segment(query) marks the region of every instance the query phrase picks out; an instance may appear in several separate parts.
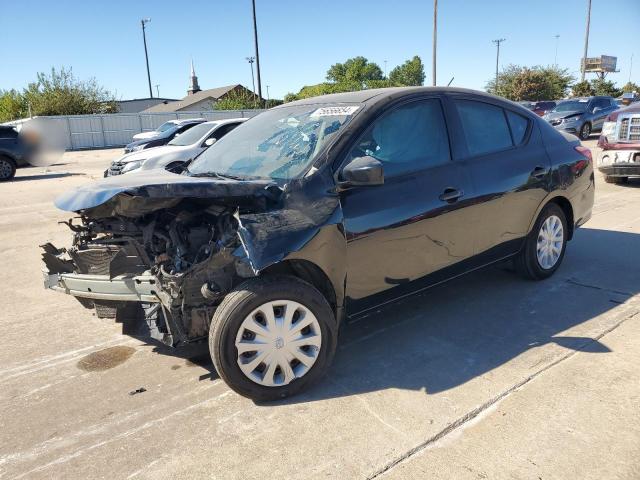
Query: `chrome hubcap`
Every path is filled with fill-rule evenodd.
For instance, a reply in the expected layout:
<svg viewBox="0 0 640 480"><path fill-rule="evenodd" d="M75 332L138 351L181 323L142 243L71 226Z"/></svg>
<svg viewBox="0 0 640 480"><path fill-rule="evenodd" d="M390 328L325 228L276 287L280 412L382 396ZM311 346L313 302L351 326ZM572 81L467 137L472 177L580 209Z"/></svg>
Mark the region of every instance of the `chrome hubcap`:
<svg viewBox="0 0 640 480"><path fill-rule="evenodd" d="M554 267L558 261L562 251L564 239L563 227L562 222L559 217L552 215L545 220L540 229L537 240L537 259L540 266L544 269L549 269Z"/></svg>
<svg viewBox="0 0 640 480"><path fill-rule="evenodd" d="M11 175L12 171L12 168L10 164L5 160L0 160L0 178L7 178Z"/></svg>
<svg viewBox="0 0 640 480"><path fill-rule="evenodd" d="M252 381L264 386L274 387L286 385L294 380L307 374L316 361L322 344L322 334L318 320L308 308L298 302L287 300L277 300L263 304L248 315L243 321L238 331L235 342L237 353L237 363L243 373Z"/></svg>

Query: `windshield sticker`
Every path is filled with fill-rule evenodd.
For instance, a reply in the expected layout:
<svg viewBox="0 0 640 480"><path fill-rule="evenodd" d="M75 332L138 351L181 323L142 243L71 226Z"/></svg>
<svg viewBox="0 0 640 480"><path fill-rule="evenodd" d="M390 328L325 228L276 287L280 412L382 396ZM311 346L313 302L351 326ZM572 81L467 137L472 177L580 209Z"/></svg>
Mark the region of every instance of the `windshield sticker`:
<svg viewBox="0 0 640 480"><path fill-rule="evenodd" d="M333 107L323 107L319 108L310 114L311 118L326 116L346 116L351 115L358 110L359 106L337 106Z"/></svg>

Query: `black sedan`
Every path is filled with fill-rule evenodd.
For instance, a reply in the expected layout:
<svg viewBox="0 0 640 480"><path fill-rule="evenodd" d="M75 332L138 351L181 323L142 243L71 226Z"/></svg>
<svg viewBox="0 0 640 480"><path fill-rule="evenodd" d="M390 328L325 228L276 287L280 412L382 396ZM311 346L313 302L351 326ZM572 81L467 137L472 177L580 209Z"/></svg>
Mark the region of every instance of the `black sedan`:
<svg viewBox="0 0 640 480"><path fill-rule="evenodd" d="M99 316L128 314L127 327L138 333L142 330L171 346L208 339L216 370L232 389L252 399L266 400L284 397L302 390L326 371L335 353L339 325L347 318L361 317L380 306L475 269L511 258L522 275L539 281L552 275L560 266L575 229L590 219L594 196L594 177L590 150L581 146L576 137L558 131L526 108L493 96L465 89L409 87L344 93L302 100L268 110L238 127L194 160L182 174L158 170L115 177L84 185L56 200L57 207L81 214L81 224L73 225L75 246L61 250L50 244L44 245L45 286L77 297L85 308L96 308Z"/></svg>

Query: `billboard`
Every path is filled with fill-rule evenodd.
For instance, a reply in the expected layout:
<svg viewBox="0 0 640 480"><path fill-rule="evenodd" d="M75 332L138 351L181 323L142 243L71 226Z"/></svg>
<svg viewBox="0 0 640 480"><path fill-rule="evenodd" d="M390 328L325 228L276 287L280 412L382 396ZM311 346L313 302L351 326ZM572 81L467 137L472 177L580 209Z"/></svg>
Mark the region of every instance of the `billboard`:
<svg viewBox="0 0 640 480"><path fill-rule="evenodd" d="M617 57L604 55L602 55L598 57L591 57L581 60L581 66L582 70L586 72L616 72Z"/></svg>

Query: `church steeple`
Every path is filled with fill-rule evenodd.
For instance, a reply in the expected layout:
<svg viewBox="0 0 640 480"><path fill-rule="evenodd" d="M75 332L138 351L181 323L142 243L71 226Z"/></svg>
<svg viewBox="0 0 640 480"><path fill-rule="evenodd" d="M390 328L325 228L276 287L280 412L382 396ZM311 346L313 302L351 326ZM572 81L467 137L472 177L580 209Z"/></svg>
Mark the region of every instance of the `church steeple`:
<svg viewBox="0 0 640 480"><path fill-rule="evenodd" d="M194 67L193 60L191 60L191 68L190 83L190 87L188 90L188 95L192 95L202 90L200 88L199 86L197 76L196 76Z"/></svg>

